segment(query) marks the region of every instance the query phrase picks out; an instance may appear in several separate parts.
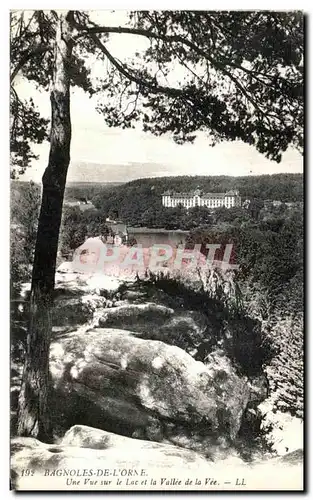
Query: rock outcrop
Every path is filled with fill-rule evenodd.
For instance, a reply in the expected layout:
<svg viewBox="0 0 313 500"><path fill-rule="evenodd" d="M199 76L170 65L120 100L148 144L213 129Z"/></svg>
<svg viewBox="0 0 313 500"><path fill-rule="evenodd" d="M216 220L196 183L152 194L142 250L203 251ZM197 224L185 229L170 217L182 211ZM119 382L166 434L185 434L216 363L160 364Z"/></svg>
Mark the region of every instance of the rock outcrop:
<svg viewBox="0 0 313 500"><path fill-rule="evenodd" d="M144 340L127 331L99 328L84 333L74 332L63 335L51 345L50 367L57 393L55 405L63 399L69 407L73 423L79 423L79 417L82 423L115 431L125 435L132 435L157 441L161 441L178 436L189 436L189 448L197 436L219 438L223 437L230 441L236 437L241 425L242 417L250 397L250 387L246 377L239 377L227 357L216 355L207 365L195 360L183 350L175 346L170 346L160 341ZM60 410L67 413L61 402ZM78 414L75 415L75 398Z"/></svg>
<svg viewBox="0 0 313 500"><path fill-rule="evenodd" d="M33 438L14 438L11 443L11 480L13 489L27 489L27 484L31 484L31 489L80 489L93 489L97 482L98 488L103 480L103 484L101 490L116 489L122 489L134 490L138 484L145 480L152 471L152 477L159 472L163 477L167 476L169 470L173 468L188 476L192 471L195 475L200 468L206 468L208 464L204 457L195 452L168 445L128 438L84 426L75 426L67 432L60 444L54 445L45 444ZM32 470L33 478L28 478L22 475L23 470ZM137 476L122 476L129 471ZM120 476L120 484L118 488L116 478Z"/></svg>
<svg viewBox="0 0 313 500"><path fill-rule="evenodd" d="M81 425L76 425L70 429L57 444L45 444L33 438L14 438L11 442L11 487L17 490L111 490L126 490L130 491L145 490L222 490L226 476L235 483L237 477L245 477L245 486L236 485L236 490L245 489L252 485L256 489L266 490L274 488L302 490L302 454L301 449L280 459L267 460L248 465L234 454L229 454L225 459L209 460L201 454L175 446L124 437L101 430ZM224 473L229 467L228 476ZM216 482L212 482L212 476Z"/></svg>
<svg viewBox="0 0 313 500"><path fill-rule="evenodd" d="M95 311L97 309L106 307L107 303L105 298L95 294L86 294L79 296L60 296L55 300L53 312L53 323L54 327L63 326L68 326L82 324L86 323L92 319Z"/></svg>
<svg viewBox="0 0 313 500"><path fill-rule="evenodd" d="M207 318L198 311L194 311L174 309L168 306L151 302L146 302L142 304L128 303L111 308L104 308L99 316L99 327L116 328L130 330L139 334L141 338L149 340L158 340L166 343L170 345L177 345L193 356L196 352L199 345L205 338L205 333L208 327Z"/></svg>

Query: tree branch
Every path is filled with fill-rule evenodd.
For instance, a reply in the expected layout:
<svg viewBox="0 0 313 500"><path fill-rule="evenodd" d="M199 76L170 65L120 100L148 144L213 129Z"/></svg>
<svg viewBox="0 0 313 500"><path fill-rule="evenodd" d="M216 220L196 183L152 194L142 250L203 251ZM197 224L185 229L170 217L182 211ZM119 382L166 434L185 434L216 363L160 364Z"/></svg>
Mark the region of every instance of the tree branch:
<svg viewBox="0 0 313 500"><path fill-rule="evenodd" d="M266 117L266 113L261 109L257 103L245 89L233 74L225 68L225 62L221 62L214 59L206 52L189 40L178 35L165 35L148 30L135 28L119 27L89 27L91 28L83 27L75 23L76 27L80 32L77 36L83 35L85 33L91 37L99 47L100 40L96 37L97 41L93 38L95 34L108 33L130 34L149 38L160 39L166 42L179 42L189 47L206 60L210 62L212 66L219 70L227 76L253 106L263 117ZM170 96L170 92L166 92L166 87L159 87L159 92L168 93Z"/></svg>
<svg viewBox="0 0 313 500"><path fill-rule="evenodd" d="M165 87L143 79L130 72L131 71L115 59L105 46L99 39L95 34L90 34L90 38L93 40L96 45L106 56L113 66L115 66L121 74L122 74L128 79L139 85L143 85L151 90L154 94L161 93L166 94L172 97L184 97L184 91L173 87Z"/></svg>
<svg viewBox="0 0 313 500"><path fill-rule="evenodd" d="M116 60L96 35L90 33L90 37L101 51L103 52L114 67L129 80L135 83L140 87L141 86L147 87L152 93L157 94L164 94L169 96L172 98L174 103L177 98L183 99L190 106L194 106L195 111L203 118L201 110L197 107L192 99L188 98L188 95L186 94L186 90L179 89L171 87L165 87L146 80L131 73L127 67ZM136 102L137 103L139 92L137 95Z"/></svg>
<svg viewBox="0 0 313 500"><path fill-rule="evenodd" d="M10 79L11 85L18 73L32 57L50 50L50 46L37 46L37 47L30 51L26 51L21 59L17 65L12 72Z"/></svg>

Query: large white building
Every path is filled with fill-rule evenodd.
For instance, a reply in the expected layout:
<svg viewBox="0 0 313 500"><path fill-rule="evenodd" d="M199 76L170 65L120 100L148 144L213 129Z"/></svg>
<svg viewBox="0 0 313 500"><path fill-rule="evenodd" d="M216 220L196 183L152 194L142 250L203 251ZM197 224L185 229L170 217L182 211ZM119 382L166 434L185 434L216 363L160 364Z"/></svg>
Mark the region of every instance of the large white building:
<svg viewBox="0 0 313 500"><path fill-rule="evenodd" d="M224 207L228 208L241 206L241 198L237 190L232 190L225 193L205 193L198 188L194 191L189 193L177 193L172 191L168 191L162 194L162 205L166 207L174 207L181 205L187 209L198 206L201 207L205 206L212 209L220 207Z"/></svg>

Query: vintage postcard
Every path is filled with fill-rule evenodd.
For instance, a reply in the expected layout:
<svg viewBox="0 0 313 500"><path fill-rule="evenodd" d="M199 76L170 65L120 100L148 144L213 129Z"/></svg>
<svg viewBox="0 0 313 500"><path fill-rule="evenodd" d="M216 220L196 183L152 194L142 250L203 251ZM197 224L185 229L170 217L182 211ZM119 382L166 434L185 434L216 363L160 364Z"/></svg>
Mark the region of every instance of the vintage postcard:
<svg viewBox="0 0 313 500"><path fill-rule="evenodd" d="M11 290L11 489L22 491L295 491L303 491L303 371L304 308L303 293L303 135L304 13L297 11L151 11L14 10L10 12Z"/></svg>

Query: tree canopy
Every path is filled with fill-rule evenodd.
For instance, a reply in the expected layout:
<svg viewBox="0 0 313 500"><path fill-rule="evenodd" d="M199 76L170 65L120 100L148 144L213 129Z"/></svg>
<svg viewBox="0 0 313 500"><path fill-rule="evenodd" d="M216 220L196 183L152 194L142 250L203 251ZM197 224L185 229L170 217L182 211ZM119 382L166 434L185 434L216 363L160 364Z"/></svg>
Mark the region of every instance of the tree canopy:
<svg viewBox="0 0 313 500"><path fill-rule="evenodd" d="M100 25L95 14L91 12L73 11L69 21L73 28L73 51L69 70L71 83L90 93L99 95L98 108L108 126L132 127L137 121L144 130L159 135L170 132L177 143L193 141L198 131L206 131L213 146L219 140L239 140L252 145L267 157L280 162L282 153L291 145L302 151L303 145L303 16L302 12L156 11L129 12L124 26ZM48 138L47 122L39 113L31 99L27 101L20 99L14 87L15 78L19 73L42 89L48 90L52 79L54 59L54 41L58 15L56 11L16 11L11 14L11 144L13 176L24 171L35 156L31 148L31 142L41 142ZM109 48L112 35L126 38L130 35L147 40L146 49L138 51L128 60L120 61ZM103 61L106 70L101 78L95 80L88 60L91 54L98 61Z"/></svg>

